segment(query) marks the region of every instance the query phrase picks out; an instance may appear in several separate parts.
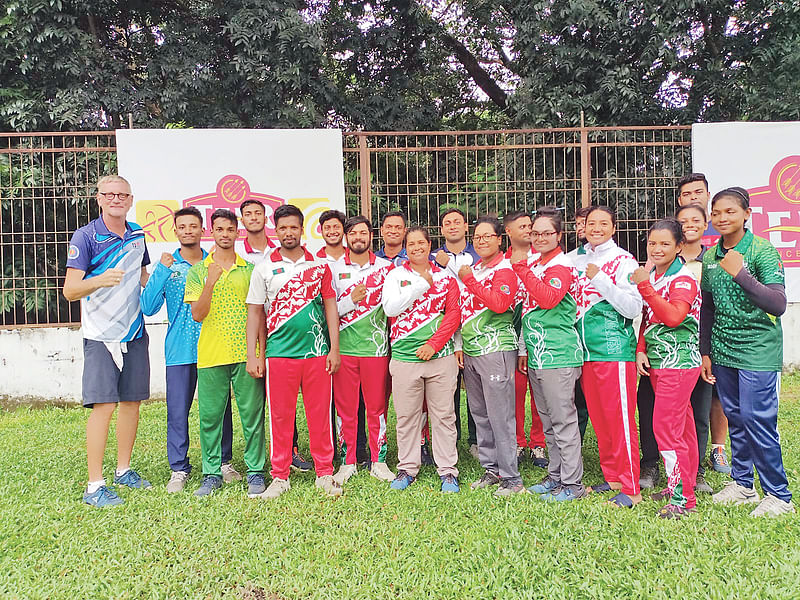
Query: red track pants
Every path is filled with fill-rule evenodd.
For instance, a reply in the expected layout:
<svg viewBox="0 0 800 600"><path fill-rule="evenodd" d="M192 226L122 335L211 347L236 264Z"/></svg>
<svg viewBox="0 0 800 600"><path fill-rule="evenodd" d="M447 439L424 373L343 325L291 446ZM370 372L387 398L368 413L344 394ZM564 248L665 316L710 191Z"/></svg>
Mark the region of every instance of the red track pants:
<svg viewBox="0 0 800 600"><path fill-rule="evenodd" d="M356 464L356 450L359 400L359 390L362 390L366 411L371 462L381 462L381 449L386 445L386 391L389 380L389 357L361 357L342 355L340 368L333 378L335 404L337 413L341 421L341 436L346 447L345 464Z"/></svg>
<svg viewBox="0 0 800 600"><path fill-rule="evenodd" d="M309 434L310 448L317 476L329 475L333 473L332 461L334 452L331 423L332 379L325 369L326 356L301 359L274 357L268 358L267 389L267 402L269 413L271 476L275 478L288 479L292 457L292 444L296 414L298 391L302 388L304 405Z"/></svg>
<svg viewBox="0 0 800 600"><path fill-rule="evenodd" d="M606 481L621 483L623 493L632 496L640 493L639 482L640 471L637 426L635 421L636 401L636 367L634 362L585 362L581 381L590 418L597 438L600 464Z"/></svg>
<svg viewBox="0 0 800 600"><path fill-rule="evenodd" d="M650 375L655 394L655 400L653 418L653 428L659 451L663 458L667 477L667 487L672 494L672 503L689 508L694 508L696 504L694 489L699 459L695 423L690 398L700 373L700 367L689 369L650 369Z"/></svg>
<svg viewBox="0 0 800 600"><path fill-rule="evenodd" d="M530 395L530 402L532 418L530 433L529 435L530 443L526 440L525 423L525 400L529 385L528 377L515 368L515 397L516 407L515 411L516 421L516 426L517 446L524 448L545 447L546 443L543 430L543 426L536 407L532 388Z"/></svg>

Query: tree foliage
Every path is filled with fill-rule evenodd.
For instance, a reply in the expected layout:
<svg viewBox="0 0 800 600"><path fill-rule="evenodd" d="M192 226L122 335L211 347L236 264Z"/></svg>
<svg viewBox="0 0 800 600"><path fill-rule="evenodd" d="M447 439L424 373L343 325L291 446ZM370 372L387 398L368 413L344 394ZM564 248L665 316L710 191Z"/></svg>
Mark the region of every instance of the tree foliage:
<svg viewBox="0 0 800 600"><path fill-rule="evenodd" d="M576 125L583 110L589 124L608 125L686 123L698 121L800 118L798 71L800 67L800 4L775 0L736 1L570 0L164 0L158 2L106 0L8 0L0 17L0 128L5 130L86 129L124 126L130 112L137 126L162 126L175 121L198 127L296 127L338 125L348 128L381 130Z"/></svg>

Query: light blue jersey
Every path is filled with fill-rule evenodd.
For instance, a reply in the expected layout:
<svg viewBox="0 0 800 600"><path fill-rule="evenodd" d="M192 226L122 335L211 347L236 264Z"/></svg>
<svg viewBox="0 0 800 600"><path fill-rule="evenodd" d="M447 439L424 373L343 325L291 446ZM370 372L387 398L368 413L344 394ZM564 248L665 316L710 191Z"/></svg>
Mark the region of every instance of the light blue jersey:
<svg viewBox="0 0 800 600"><path fill-rule="evenodd" d="M142 293L141 300L142 309L145 315L150 316L158 312L166 300L169 325L165 340L166 366L193 364L197 362L197 345L202 325L194 320L191 313L191 305L184 302L186 274L192 265L182 258L179 248L173 254L174 261L171 267L167 267L159 261L151 274L147 284ZM208 255L203 249L203 260Z"/></svg>

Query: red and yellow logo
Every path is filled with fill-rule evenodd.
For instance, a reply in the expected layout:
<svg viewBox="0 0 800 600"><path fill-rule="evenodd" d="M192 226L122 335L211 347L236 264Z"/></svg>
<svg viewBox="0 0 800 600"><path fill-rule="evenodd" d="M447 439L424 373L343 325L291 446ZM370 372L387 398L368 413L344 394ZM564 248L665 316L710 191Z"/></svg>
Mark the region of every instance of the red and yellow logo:
<svg viewBox="0 0 800 600"><path fill-rule="evenodd" d="M156 200L140 201L136 203L136 222L140 224L144 231L148 242L156 243L176 241L173 224L173 213L183 207L193 206L199 209L203 215L204 223L208 228L211 214L216 210L222 208L231 210L239 216L239 205L247 199L259 200L264 204L266 221L265 230L268 237L275 240L274 211L281 205L291 203L304 212L306 240L322 238L318 223L318 215L329 208L329 198L299 198L285 199L274 195L252 191L250 185L244 177L234 174L228 174L219 179L215 191L190 197L183 200ZM240 228L240 239L246 237L246 230ZM211 240L211 236L206 233L202 239Z"/></svg>
<svg viewBox="0 0 800 600"><path fill-rule="evenodd" d="M752 212L752 229L755 234L767 238L776 247L785 263L800 263L800 191L800 156L795 155L786 157L778 162L771 171L768 185L749 189Z"/></svg>

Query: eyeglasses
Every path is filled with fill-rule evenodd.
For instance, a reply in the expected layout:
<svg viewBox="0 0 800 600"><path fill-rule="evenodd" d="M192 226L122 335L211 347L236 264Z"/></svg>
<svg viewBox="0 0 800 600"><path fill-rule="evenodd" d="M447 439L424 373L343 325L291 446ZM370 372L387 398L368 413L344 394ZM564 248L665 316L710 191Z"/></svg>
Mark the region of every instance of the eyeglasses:
<svg viewBox="0 0 800 600"><path fill-rule="evenodd" d="M483 235L474 235L472 239L476 242L486 242L490 241L491 238L496 237L500 237L496 234L487 234Z"/></svg>
<svg viewBox="0 0 800 600"><path fill-rule="evenodd" d="M129 193L124 193L102 192L97 192L107 200L114 200L115 197L120 199L124 201L130 198L133 195Z"/></svg>
<svg viewBox="0 0 800 600"><path fill-rule="evenodd" d="M542 232L532 231L531 236L533 238L546 238L555 235L558 232L554 231Z"/></svg>

